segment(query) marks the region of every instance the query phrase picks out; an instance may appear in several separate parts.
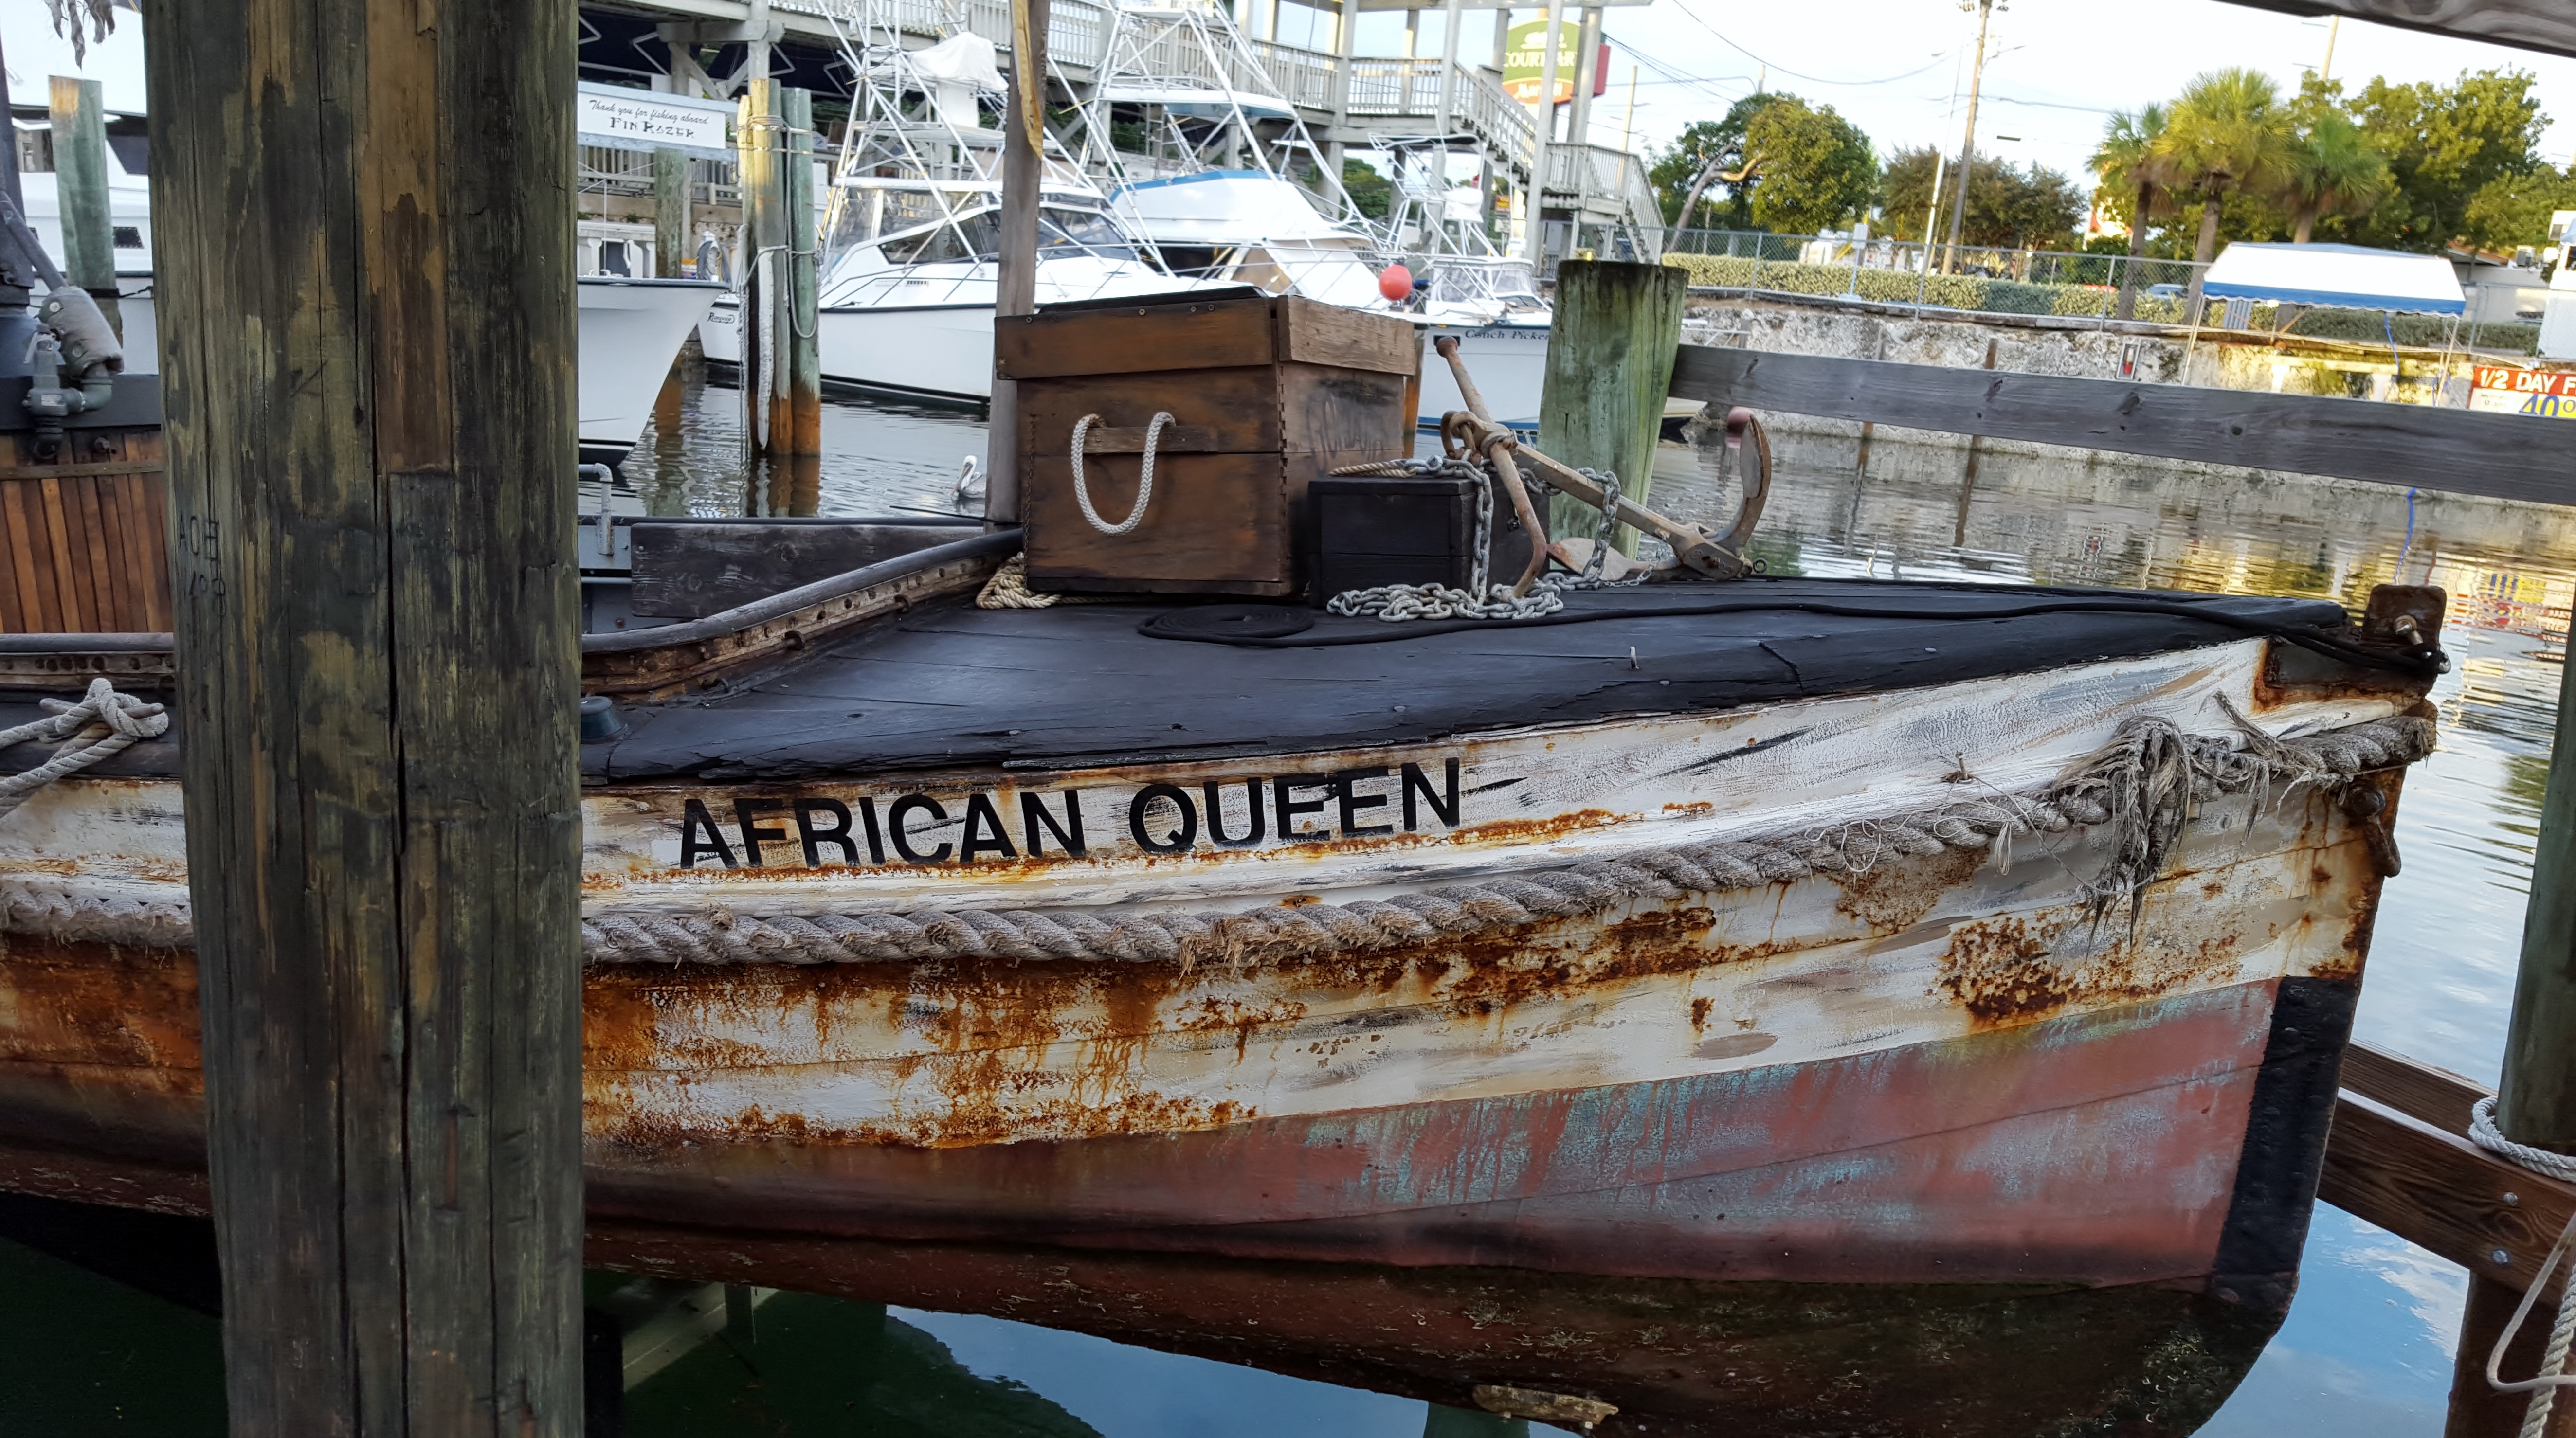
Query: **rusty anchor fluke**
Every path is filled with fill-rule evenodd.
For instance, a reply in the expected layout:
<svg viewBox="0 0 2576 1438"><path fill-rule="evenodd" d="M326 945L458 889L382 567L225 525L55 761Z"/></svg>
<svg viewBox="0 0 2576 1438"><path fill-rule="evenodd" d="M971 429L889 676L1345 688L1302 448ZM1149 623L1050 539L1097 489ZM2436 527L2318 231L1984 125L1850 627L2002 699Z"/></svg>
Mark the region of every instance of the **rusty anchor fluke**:
<svg viewBox="0 0 2576 1438"><path fill-rule="evenodd" d="M1450 458L1474 456L1491 464L1522 525L1535 537L1530 562L1512 591L1515 597L1527 594L1551 557L1572 571L1582 569L1548 533L1521 479L1523 463L1540 482L1598 509L1611 501L1607 488L1520 440L1510 429L1494 421L1459 352L1456 338L1441 335L1433 347L1448 363L1469 409L1444 414L1439 430ZM1742 552L1764 508L1770 487L1771 455L1765 431L1750 409L1731 409L1726 420L1726 446L1733 456L1744 494L1737 516L1723 533L1713 534L1701 526L1678 522L1621 495L1612 517L1668 544L1676 565L1712 579L1744 579L1753 571Z"/></svg>

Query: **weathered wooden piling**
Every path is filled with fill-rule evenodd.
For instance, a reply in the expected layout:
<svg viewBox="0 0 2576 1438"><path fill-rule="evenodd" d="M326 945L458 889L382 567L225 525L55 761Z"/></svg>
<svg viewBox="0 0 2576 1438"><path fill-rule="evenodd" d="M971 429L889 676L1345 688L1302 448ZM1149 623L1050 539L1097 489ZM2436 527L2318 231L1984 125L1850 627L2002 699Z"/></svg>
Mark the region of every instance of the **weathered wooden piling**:
<svg viewBox="0 0 2576 1438"><path fill-rule="evenodd" d="M741 385L746 409L746 437L754 462L820 454L820 375L815 264L817 244L812 208L811 93L755 77L746 83L737 121L740 185L744 215Z"/></svg>
<svg viewBox="0 0 2576 1438"><path fill-rule="evenodd" d="M112 217L107 178L108 161L101 82L53 75L48 90L66 282L89 292L121 338L123 327L117 297Z"/></svg>
<svg viewBox="0 0 2576 1438"><path fill-rule="evenodd" d="M1621 478L1627 498L1641 502L1647 497L1666 398L1670 391L1688 279L1686 271L1666 265L1567 260L1559 266L1542 398L1539 449L1571 466L1611 470ZM1599 512L1559 494L1551 502L1548 524L1555 535L1580 537L1595 532ZM1618 541L1623 551L1634 553L1635 530L1622 526Z"/></svg>
<svg viewBox="0 0 2576 1438"><path fill-rule="evenodd" d="M780 343L786 329L782 295L784 270L779 258L786 242L781 154L777 144L776 84L763 74L746 80L739 100L736 125L737 179L742 215L740 238L740 383L747 457L753 466L772 454L777 441L771 430L778 413Z"/></svg>
<svg viewBox="0 0 2576 1438"><path fill-rule="evenodd" d="M1039 209L1042 179L1048 0L1014 0L1012 7L1012 55L1003 151L996 318L1034 313ZM1016 523L1019 517L1018 408L1016 385L996 367L989 414L985 517L997 523Z"/></svg>
<svg viewBox="0 0 2576 1438"><path fill-rule="evenodd" d="M686 273L684 266L694 258L695 250L691 239L690 190L691 159L686 153L665 146L653 152L656 277L677 279Z"/></svg>
<svg viewBox="0 0 2576 1438"><path fill-rule="evenodd" d="M574 549L573 6L560 0L195 1L147 7L162 378L170 448L180 737L231 1427L236 1434L574 1435L580 1431L578 596Z"/></svg>
<svg viewBox="0 0 2576 1438"><path fill-rule="evenodd" d="M788 87L780 91L781 137L784 147L783 193L787 247L781 257L786 278L786 327L779 344L784 361L780 387L785 405L785 455L812 458L822 454L818 296L818 237L815 212L812 93L804 88Z"/></svg>
<svg viewBox="0 0 2576 1438"><path fill-rule="evenodd" d="M2561 1153L2576 1153L2576 664L2563 674L2524 927L2520 961L2494 1118L2498 1132L2512 1141ZM2472 1269L2458 1352L2446 1438L2480 1438L2522 1431L2527 1395L2494 1393L2483 1379L2487 1357L2521 1295L2523 1287ZM2537 1366L2549 1311L2544 1305L2526 1323L2505 1376L2526 1378ZM2576 1398L2561 1392L2545 1431L2554 1438L2576 1435Z"/></svg>

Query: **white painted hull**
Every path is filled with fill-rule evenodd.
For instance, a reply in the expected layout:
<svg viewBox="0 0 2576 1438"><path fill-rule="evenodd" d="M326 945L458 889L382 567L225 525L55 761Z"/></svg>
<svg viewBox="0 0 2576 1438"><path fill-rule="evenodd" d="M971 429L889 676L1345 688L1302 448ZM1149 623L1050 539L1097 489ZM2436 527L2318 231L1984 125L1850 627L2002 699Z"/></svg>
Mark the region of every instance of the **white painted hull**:
<svg viewBox="0 0 2576 1438"><path fill-rule="evenodd" d="M581 454L585 462L615 462L632 448L669 371L692 327L698 326L711 300L723 292L721 285L694 281L642 281L583 278L578 285L577 405ZM157 373L157 317L148 276L124 277L140 291L120 297L127 373Z"/></svg>
<svg viewBox="0 0 2576 1438"><path fill-rule="evenodd" d="M724 287L713 282L686 280L633 280L584 277L578 281L579 354L577 364L577 404L581 448L585 461L613 463L633 447L680 349Z"/></svg>
<svg viewBox="0 0 2576 1438"><path fill-rule="evenodd" d="M1433 341L1442 336L1457 337L1461 356L1495 420L1518 429L1537 428L1544 385L1548 326L1494 326L1471 328L1432 326L1424 330L1419 422L1435 426L1443 413L1468 408L1448 364L1433 350Z"/></svg>

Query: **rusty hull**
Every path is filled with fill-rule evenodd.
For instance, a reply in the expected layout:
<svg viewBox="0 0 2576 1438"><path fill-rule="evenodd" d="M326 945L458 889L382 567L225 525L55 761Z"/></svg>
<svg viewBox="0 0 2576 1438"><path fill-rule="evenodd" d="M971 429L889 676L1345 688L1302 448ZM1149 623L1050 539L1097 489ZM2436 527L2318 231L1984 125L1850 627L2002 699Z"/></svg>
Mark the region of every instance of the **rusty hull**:
<svg viewBox="0 0 2576 1438"><path fill-rule="evenodd" d="M2136 914L2086 896L2107 854L2099 831L2021 842L2008 868L1976 853L1885 860L1865 873L1657 901L1400 948L1241 964L1112 960L592 965L585 974L585 1161L595 1260L1021 1318L1458 1403L1476 1382L1584 1393L1622 1405L1629 1431L2184 1432L2226 1394L2287 1306L2381 878L2347 807L2317 792L2203 804ZM1005 865L675 869L680 802L770 789L665 788L586 795L591 901L685 909L731 895L843 894L877 905L1347 901L1803 815L1821 823L2052 771L2144 707L2214 714L2221 696L2270 725L2329 727L2404 709L2413 696L2275 683L2252 644L1937 690L1476 737L1446 747L1478 801L1447 831L1158 857L1106 842L1091 858ZM193 954L9 935L0 938L0 1188L187 1213L205 1205ZM181 881L175 784L105 779L53 786L13 818L13 864L149 895ZM1355 757L1441 770L1434 751ZM1054 779L974 776L997 793Z"/></svg>

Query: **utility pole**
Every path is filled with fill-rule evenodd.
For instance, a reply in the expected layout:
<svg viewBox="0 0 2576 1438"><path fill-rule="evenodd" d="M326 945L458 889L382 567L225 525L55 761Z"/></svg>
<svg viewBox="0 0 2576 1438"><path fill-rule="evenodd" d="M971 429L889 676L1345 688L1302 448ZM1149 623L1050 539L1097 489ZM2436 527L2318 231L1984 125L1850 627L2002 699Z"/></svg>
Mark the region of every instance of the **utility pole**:
<svg viewBox="0 0 2576 1438"><path fill-rule="evenodd" d="M1955 268L1957 250L1964 223L1964 214L1973 162L1973 149L1983 66L1987 52L1989 23L1997 0L1974 0L1979 16L1977 40L1972 64L1971 79L1960 163L1957 172L1958 187L1953 209L1948 248L1944 263L1945 274Z"/></svg>
<svg viewBox="0 0 2576 1438"><path fill-rule="evenodd" d="M1012 60L1003 152L996 317L1033 314L1043 165L1048 0L1011 0ZM989 425L985 516L995 524L1017 524L1020 512L1019 428L1015 382L995 373Z"/></svg>
<svg viewBox="0 0 2576 1438"><path fill-rule="evenodd" d="M2335 46L2339 31L2340 15L2330 16L2328 39L2319 73L2319 80L2323 82L2331 79L2331 70Z"/></svg>
<svg viewBox="0 0 2576 1438"><path fill-rule="evenodd" d="M145 6L159 321L170 493L177 710L229 1421L233 1434L364 1438L574 1438L583 1431L581 1346L579 621L573 253L575 9L570 0L193 0Z"/></svg>

